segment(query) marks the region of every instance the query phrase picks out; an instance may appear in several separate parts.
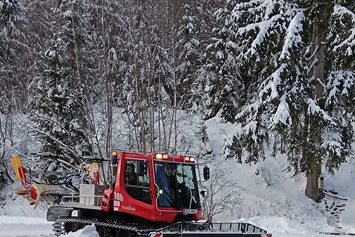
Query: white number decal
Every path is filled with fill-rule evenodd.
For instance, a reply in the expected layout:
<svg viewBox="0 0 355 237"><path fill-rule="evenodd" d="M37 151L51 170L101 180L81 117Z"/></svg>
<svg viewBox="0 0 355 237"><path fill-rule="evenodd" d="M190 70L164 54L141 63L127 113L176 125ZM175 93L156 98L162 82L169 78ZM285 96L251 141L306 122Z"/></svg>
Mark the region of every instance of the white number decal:
<svg viewBox="0 0 355 237"><path fill-rule="evenodd" d="M119 193L116 193L115 191L114 195L114 199L119 201L123 201L123 195Z"/></svg>

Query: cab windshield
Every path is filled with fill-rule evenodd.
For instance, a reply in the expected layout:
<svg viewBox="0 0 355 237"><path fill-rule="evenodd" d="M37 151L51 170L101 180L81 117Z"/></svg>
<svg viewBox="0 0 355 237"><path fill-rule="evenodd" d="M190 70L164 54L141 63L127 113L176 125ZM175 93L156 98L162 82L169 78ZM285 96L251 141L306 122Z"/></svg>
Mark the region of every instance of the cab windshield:
<svg viewBox="0 0 355 237"><path fill-rule="evenodd" d="M191 208L194 209L201 207L198 192L196 175L195 170L195 166L191 164L164 162L154 162L155 170L155 183L158 188L158 198L157 202L159 207Z"/></svg>

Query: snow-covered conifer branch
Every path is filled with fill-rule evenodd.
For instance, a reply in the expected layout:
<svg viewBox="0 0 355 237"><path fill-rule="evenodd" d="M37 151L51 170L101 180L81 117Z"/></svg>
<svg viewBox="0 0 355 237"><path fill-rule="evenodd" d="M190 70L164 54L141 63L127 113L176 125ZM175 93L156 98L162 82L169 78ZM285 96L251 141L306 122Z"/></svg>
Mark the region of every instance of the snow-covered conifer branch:
<svg viewBox="0 0 355 237"><path fill-rule="evenodd" d="M280 59L289 58L291 55L289 51L293 49L297 46L302 42L301 32L303 29L303 27L301 23L304 19L304 12L300 10L293 18L289 24L287 31L283 48L280 57Z"/></svg>
<svg viewBox="0 0 355 237"><path fill-rule="evenodd" d="M345 98L353 95L352 91L354 90L355 82L355 71L350 71L343 70L339 71L333 71L333 72L329 74L327 88L328 92L328 96L326 101L326 105L328 105L328 106L332 104L338 103L343 100L340 98Z"/></svg>
<svg viewBox="0 0 355 237"><path fill-rule="evenodd" d="M335 38L334 42L332 42L334 45L332 49L335 52L342 48L346 49L345 51L347 55L352 55L354 54L355 40L355 13L344 7L337 4L334 8L334 13L333 11L332 17L335 21L339 21L339 25L348 32L345 32L345 37L335 37ZM348 27L351 26L350 28Z"/></svg>

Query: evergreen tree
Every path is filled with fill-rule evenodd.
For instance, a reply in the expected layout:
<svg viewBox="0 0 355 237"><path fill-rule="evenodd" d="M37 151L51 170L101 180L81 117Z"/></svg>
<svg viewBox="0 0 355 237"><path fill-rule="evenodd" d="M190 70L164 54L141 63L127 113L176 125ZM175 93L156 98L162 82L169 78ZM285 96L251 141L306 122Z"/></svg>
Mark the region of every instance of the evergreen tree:
<svg viewBox="0 0 355 237"><path fill-rule="evenodd" d="M325 128L322 147L328 150L326 162L327 167L331 171L338 169L343 162L352 154L351 143L354 141L352 124L354 112L355 87L355 64L354 60L355 50L355 3L348 1L339 1L339 5L334 5L331 11L331 17L329 22L327 40L325 70L326 68L325 95L323 101L325 110L333 120L328 127Z"/></svg>
<svg viewBox="0 0 355 237"><path fill-rule="evenodd" d="M0 3L0 78L0 113L11 113L15 110L22 110L27 111L25 105L27 94L26 94L29 75L25 71L30 67L31 63L28 56L28 49L26 35L26 21L25 17L26 11L21 0L1 0Z"/></svg>
<svg viewBox="0 0 355 237"><path fill-rule="evenodd" d="M42 65L43 73L38 82L38 98L35 102L34 106L35 110L31 118L37 123L38 127L36 133L43 143L42 148L42 152L48 152L63 156L73 162L80 163L80 157L84 155L92 155L92 144L90 140L91 132L88 110L88 101L86 96L90 94L89 86L92 85L92 79L89 74L91 65L86 62L91 59L87 53L90 45L89 36L86 31L88 26L85 25L86 13L85 9L81 7L86 5L81 2L69 2L62 2L57 9L59 29L63 30L54 34L54 38L51 40L52 46L44 53L43 58L44 64Z"/></svg>
<svg viewBox="0 0 355 237"><path fill-rule="evenodd" d="M21 79L27 82L25 78L17 78L24 69L24 62L27 55L24 53L26 52L20 44L25 42L25 38L23 35L24 30L23 28L26 23L23 18L25 11L21 1L7 0L0 0L0 210L5 203L6 197L5 192L3 190L11 179L8 173L8 146L13 146L13 122L12 118L14 113L22 109L23 96L26 84L21 81ZM18 57L18 54L23 54L23 58Z"/></svg>
<svg viewBox="0 0 355 237"><path fill-rule="evenodd" d="M241 49L238 43L238 39L235 37L237 28L235 21L231 15L231 12L236 1L232 0L228 0L226 4L215 13L216 18L219 23L219 28L215 28L213 31L214 34L213 43L208 46L208 63L206 66L210 72L208 80L209 91L208 112L207 117L213 117L219 113L220 113L222 118L229 122L235 122L236 108L241 106L243 95L243 90L244 84L239 71L238 54Z"/></svg>
<svg viewBox="0 0 355 237"><path fill-rule="evenodd" d="M189 103L192 107L193 111L197 111L204 116L211 117L213 113L211 112L214 107L213 101L211 101L211 84L215 77L215 71L212 66L215 62L213 60L213 52L215 51L215 47L210 43L216 41L217 28L222 25L221 22L216 19L215 14L219 8L225 5L225 1L213 0L199 0L190 4L195 6L196 10L195 18L196 22L195 25L194 38L200 43L195 46L198 54L196 62L194 62L197 68L195 70L192 81L189 85L189 92L191 96Z"/></svg>
<svg viewBox="0 0 355 237"><path fill-rule="evenodd" d="M176 65L177 63L175 77L176 75L176 86L177 84L176 92L178 96L178 102L182 108L191 108L194 104L194 100L196 99L196 95L193 95L190 87L193 83L195 74L200 62L199 61L199 54L198 50L200 43L196 37L197 25L197 20L195 15L196 13L196 8L195 10L191 4L185 4L184 7L185 13L182 17L181 21L181 25L178 31L177 36L179 40L175 49L178 55Z"/></svg>
<svg viewBox="0 0 355 237"><path fill-rule="evenodd" d="M353 13L348 6L334 5L331 1L323 2L315 2L299 1L299 5L293 1L282 1L267 0L235 3L232 12L223 18L225 22L233 22L237 28L236 35L239 40L240 52L235 59L243 62L240 66L243 70L241 77L250 78L249 84L246 88L247 102L235 116L237 123L234 135L227 140L224 152L226 158L237 157L242 163L242 155L247 154L246 162L256 162L261 158L265 158L265 146L273 139L274 155L280 153L286 153L290 163L295 173L302 172L306 173L308 177L312 177L312 185L316 186L316 179L320 172L320 164L324 162L329 172L332 172L342 164L351 153L350 145L352 141L353 133L349 116L350 106L343 103L352 99L352 65L344 63L350 55L345 53L341 57L336 53L337 46L344 45L340 47L343 53L353 50L351 43L352 17ZM339 28L336 24L344 23L349 27ZM315 195L313 199L318 201L321 196Z"/></svg>

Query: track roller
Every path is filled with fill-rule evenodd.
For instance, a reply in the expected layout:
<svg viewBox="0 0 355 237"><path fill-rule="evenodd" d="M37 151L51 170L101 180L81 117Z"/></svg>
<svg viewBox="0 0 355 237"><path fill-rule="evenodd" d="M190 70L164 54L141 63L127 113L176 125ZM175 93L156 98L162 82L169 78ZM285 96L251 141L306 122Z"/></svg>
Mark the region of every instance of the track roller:
<svg viewBox="0 0 355 237"><path fill-rule="evenodd" d="M96 226L96 231L97 231L99 236L102 237L109 237L111 236L111 232L110 228L109 228L102 226Z"/></svg>
<svg viewBox="0 0 355 237"><path fill-rule="evenodd" d="M115 237L133 237L137 235L133 232L128 230L117 230Z"/></svg>

